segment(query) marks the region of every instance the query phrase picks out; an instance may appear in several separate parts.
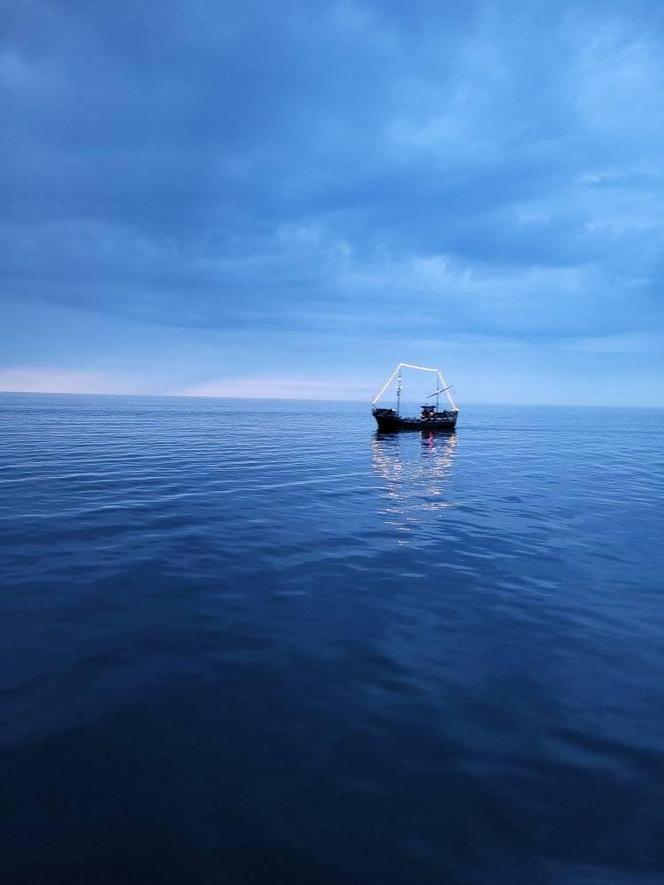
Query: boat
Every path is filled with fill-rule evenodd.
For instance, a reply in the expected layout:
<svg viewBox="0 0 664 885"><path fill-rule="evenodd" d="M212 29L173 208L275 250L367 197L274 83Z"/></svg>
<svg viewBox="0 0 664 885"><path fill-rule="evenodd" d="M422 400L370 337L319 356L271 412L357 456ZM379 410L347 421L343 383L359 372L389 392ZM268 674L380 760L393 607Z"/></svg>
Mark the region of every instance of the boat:
<svg viewBox="0 0 664 885"><path fill-rule="evenodd" d="M451 395L452 386L446 384L443 374L439 369L415 365L401 362L396 367L372 401L372 413L381 432L393 432L403 430L445 431L450 432L455 430L459 410ZM419 416L401 416L402 369L411 369L435 374L436 380L436 390L427 396L428 399L435 397L435 404L422 404ZM396 379L396 408L379 407L377 403ZM450 407L440 410L440 394L445 394Z"/></svg>

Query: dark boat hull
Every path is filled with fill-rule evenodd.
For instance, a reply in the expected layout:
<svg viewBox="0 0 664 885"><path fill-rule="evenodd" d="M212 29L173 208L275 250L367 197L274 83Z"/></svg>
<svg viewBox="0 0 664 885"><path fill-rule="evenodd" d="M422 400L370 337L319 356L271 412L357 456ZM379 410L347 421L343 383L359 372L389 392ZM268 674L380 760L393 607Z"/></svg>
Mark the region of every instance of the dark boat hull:
<svg viewBox="0 0 664 885"><path fill-rule="evenodd" d="M400 417L395 414L381 414L382 410L374 409L373 414L381 432L392 432L404 430L445 431L450 432L455 430L457 418L457 413L449 413L443 417L434 417L425 419Z"/></svg>

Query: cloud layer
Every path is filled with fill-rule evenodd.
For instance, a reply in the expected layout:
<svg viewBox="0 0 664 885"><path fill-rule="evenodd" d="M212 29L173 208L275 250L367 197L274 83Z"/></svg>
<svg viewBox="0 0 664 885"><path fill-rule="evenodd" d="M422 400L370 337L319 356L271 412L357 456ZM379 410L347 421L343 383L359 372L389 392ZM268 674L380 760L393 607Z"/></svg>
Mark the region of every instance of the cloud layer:
<svg viewBox="0 0 664 885"><path fill-rule="evenodd" d="M661 336L663 263L664 13L651 3L471 1L461 4L374 2L164 2L155 7L132 4L37 2L10 4L1 15L0 82L2 91L0 296L12 321L27 324L35 306L89 317L91 336L104 320L121 324L181 330L184 336L216 332L226 355L216 366L182 365L193 388L228 374L250 349L277 378L283 377L277 352L294 351L309 375L321 376L316 340L324 340L325 358L336 355L368 365L362 344L368 329L381 368L386 357L423 359L476 336L485 355L505 342L562 353L584 340L595 361L620 341ZM655 398L662 377L648 347L632 349L631 370L647 373ZM116 346L105 368L125 370L137 356ZM147 334L144 354L156 372L163 354ZM24 359L5 325L12 365Z"/></svg>

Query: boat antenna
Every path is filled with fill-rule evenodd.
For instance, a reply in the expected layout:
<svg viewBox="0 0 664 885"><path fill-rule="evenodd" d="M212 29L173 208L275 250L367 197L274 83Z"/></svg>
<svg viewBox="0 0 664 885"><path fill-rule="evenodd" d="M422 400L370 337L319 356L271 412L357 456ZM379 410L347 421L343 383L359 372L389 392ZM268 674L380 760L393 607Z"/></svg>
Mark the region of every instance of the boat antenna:
<svg viewBox="0 0 664 885"><path fill-rule="evenodd" d="M397 379L397 415L401 414L400 413L400 401L402 385L402 376L401 369L399 369Z"/></svg>

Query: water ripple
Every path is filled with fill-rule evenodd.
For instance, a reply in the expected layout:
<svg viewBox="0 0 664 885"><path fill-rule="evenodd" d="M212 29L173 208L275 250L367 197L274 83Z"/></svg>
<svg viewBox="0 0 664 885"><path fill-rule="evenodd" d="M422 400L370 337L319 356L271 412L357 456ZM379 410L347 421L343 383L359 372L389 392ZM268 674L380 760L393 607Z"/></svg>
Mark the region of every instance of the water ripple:
<svg viewBox="0 0 664 885"><path fill-rule="evenodd" d="M377 434L363 405L7 395L0 397L0 485L2 692L2 809L10 846L0 862L4 882L44 882L56 864L61 881L112 882L129 862L135 881L263 882L257 869L280 869L283 881L536 885L656 882L664 876L664 779L664 584L664 412L634 409L627 429L606 409L464 408L456 435Z"/></svg>

